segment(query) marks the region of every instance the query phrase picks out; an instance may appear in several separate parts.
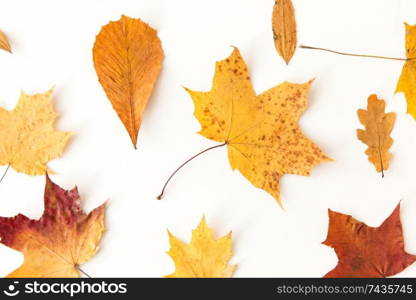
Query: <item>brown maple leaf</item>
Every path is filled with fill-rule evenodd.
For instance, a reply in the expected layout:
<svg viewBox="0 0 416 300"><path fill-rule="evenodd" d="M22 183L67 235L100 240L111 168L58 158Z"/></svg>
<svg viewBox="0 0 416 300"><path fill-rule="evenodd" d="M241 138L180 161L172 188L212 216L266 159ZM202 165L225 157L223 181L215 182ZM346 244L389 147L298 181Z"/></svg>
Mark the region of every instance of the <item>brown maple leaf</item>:
<svg viewBox="0 0 416 300"><path fill-rule="evenodd" d="M416 260L416 256L405 252L402 228L400 217L400 205L399 203L390 216L378 227L370 227L348 215L328 210L329 218L329 225L327 237L323 244L334 248L339 260L335 268L325 275L325 277L385 277L394 275L402 271Z"/></svg>

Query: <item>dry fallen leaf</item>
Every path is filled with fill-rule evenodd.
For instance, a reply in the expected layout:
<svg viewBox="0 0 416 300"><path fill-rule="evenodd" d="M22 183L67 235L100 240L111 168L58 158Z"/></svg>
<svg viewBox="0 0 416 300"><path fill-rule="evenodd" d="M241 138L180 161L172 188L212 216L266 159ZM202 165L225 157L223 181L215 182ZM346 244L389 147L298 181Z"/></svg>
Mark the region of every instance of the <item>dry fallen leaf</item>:
<svg viewBox="0 0 416 300"><path fill-rule="evenodd" d="M319 163L330 160L314 143L304 136L297 124L298 120L307 107L307 102L311 81L303 84L296 84L285 82L266 91L259 95L255 94L250 79L246 65L237 48L235 48L230 57L217 63L211 91L207 92L199 92L187 90L193 99L195 107L195 115L202 127L199 133L205 137L227 145L230 164L232 169L237 169L255 186L268 192L281 204L279 184L280 177L285 174L310 175L311 169Z"/></svg>
<svg viewBox="0 0 416 300"><path fill-rule="evenodd" d="M193 278L219 277L220 278L231 277L238 265L227 265L232 255L232 247L231 232L225 236L218 239L214 238L212 229L207 226L204 216L199 225L192 233L191 244L185 244L179 240L169 232L170 245L171 247L168 253L175 263L175 272L165 277L174 278L182 277Z"/></svg>
<svg viewBox="0 0 416 300"><path fill-rule="evenodd" d="M363 223L358 221L350 216L339 213L329 210L329 225L327 239L322 243L333 248L334 248L339 260L337 266L331 271L324 276L327 277L385 277L394 275L402 271L416 260L416 256L406 253L404 249L404 243L401 223L400 218L400 203L380 227L370 227Z"/></svg>
<svg viewBox="0 0 416 300"><path fill-rule="evenodd" d="M114 109L123 123L126 129L129 134L133 144L136 148L138 132L142 121L142 115L152 92L155 83L159 75L163 58L163 52L160 41L155 30L141 20L122 16L120 20L104 25L97 37L94 45L93 52L94 66L101 84Z"/></svg>
<svg viewBox="0 0 416 300"><path fill-rule="evenodd" d="M8 277L79 277L79 265L84 263L96 254L104 229L104 223L105 205L101 205L87 215L80 208L80 198L76 188L68 191L61 188L50 180L46 174L46 184L44 197L45 209L42 217L38 220L32 220L21 214L10 218L0 217L0 231L1 243L24 254L24 262L20 267L8 275Z"/></svg>
<svg viewBox="0 0 416 300"><path fill-rule="evenodd" d="M285 60L286 64L288 64L294 54L296 49L297 39L296 25L295 14L294 8L291 0L276 0L274 5L272 19L272 24L273 36L275 44L275 47L280 56Z"/></svg>
<svg viewBox="0 0 416 300"><path fill-rule="evenodd" d="M56 131L53 126L58 114L53 110L52 99L53 90L50 90L43 94L27 95L22 91L19 101L15 108L10 112L0 107L0 165L9 165L17 171L31 175L43 175L47 170L47 162L60 156L72 133Z"/></svg>
<svg viewBox="0 0 416 300"><path fill-rule="evenodd" d="M11 49L10 44L6 35L1 31L0 32L0 49L4 50L10 53L12 53Z"/></svg>
<svg viewBox="0 0 416 300"><path fill-rule="evenodd" d="M396 118L396 114L392 112L385 114L385 101L381 99L378 99L376 95L369 95L367 110L360 109L357 111L360 122L364 125L365 130L359 129L357 131L357 137L368 146L366 153L370 162L376 167L377 172L382 172L384 178L384 170L387 170L389 166L389 162L392 156L392 154L388 151L393 143L393 140L390 136Z"/></svg>
<svg viewBox="0 0 416 300"><path fill-rule="evenodd" d="M407 113L411 114L416 120L416 55L416 25L412 26L405 24L406 32L406 56L408 59L404 65L396 89L395 93L403 92L405 96L407 103Z"/></svg>

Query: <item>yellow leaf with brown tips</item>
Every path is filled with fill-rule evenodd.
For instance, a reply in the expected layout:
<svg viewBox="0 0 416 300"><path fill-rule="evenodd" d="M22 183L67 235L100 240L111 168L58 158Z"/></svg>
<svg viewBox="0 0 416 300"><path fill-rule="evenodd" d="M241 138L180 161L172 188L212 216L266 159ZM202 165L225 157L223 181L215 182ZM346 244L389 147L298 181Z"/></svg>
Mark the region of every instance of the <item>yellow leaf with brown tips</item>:
<svg viewBox="0 0 416 300"><path fill-rule="evenodd" d="M209 139L223 143L227 146L229 160L232 170L237 169L255 186L268 192L281 204L279 181L284 174L310 175L312 168L319 163L331 160L310 140L304 135L298 125L298 120L307 107L307 101L312 81L301 84L285 82L270 89L258 95L254 92L250 79L247 67L238 49L234 48L232 54L224 60L217 62L211 91L206 92L194 91L187 89L194 103L195 109L194 114L201 125L200 134Z"/></svg>

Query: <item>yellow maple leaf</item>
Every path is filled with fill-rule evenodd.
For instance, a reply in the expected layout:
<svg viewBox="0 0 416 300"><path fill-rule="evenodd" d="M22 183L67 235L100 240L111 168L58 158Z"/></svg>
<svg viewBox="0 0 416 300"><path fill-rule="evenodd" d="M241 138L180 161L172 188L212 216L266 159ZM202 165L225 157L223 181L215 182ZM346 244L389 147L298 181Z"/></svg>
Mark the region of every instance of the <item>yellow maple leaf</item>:
<svg viewBox="0 0 416 300"><path fill-rule="evenodd" d="M246 65L238 49L234 48L231 56L224 60L217 62L212 89L208 92L200 92L187 89L193 100L195 107L195 115L202 127L199 133L205 137L225 144L228 148L228 156L232 170L237 169L255 186L268 192L281 204L279 182L282 175L286 174L309 175L313 167L322 162L330 160L312 141L305 137L298 126L298 119L307 107L307 98L312 81L302 84L297 84L285 82L266 91L259 95L254 92Z"/></svg>
<svg viewBox="0 0 416 300"><path fill-rule="evenodd" d="M411 114L416 120L416 25L412 26L405 23L406 33L406 56L408 59L403 66L401 75L398 82L395 93L403 92L405 96L407 104L407 113Z"/></svg>
<svg viewBox="0 0 416 300"><path fill-rule="evenodd" d="M52 99L52 89L43 94L27 95L22 91L19 101L15 108L10 112L0 107L0 165L8 165L12 167L17 171L31 175L43 175L47 170L47 164L50 160L60 156L66 144L72 133L56 131L53 126L58 114L53 110Z"/></svg>
<svg viewBox="0 0 416 300"><path fill-rule="evenodd" d="M209 229L204 216L196 229L192 231L192 238L190 244L186 244L179 240L168 231L170 242L170 249L168 253L175 263L175 272L164 277L177 278L212 278L216 277L221 278L231 277L238 265L227 265L232 255L232 247L231 232L228 234L218 239L214 238L212 229Z"/></svg>

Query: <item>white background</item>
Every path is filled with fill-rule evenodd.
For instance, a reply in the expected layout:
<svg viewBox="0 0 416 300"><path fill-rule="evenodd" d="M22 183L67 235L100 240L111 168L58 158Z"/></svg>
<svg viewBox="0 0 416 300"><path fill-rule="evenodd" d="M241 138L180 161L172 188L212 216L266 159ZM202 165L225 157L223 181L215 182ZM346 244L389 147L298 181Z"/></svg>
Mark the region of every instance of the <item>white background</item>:
<svg viewBox="0 0 416 300"><path fill-rule="evenodd" d="M45 1L1 0L0 5L0 28L9 36L14 54L0 52L0 105L12 110L22 89L28 93L44 92L55 85L55 107L61 116L57 124L58 129L76 132L63 157L48 164L57 173L52 180L66 189L78 185L83 207L87 212L108 199L106 225L107 229L98 254L82 267L94 277L159 277L173 272L174 264L165 252L169 249L166 228L186 242L204 213L218 236L233 230L234 252L232 263L239 265L235 276L246 277L322 276L336 265L337 259L333 249L320 244L326 237L328 208L353 216L371 226L379 226L401 199L406 251L416 254L416 121L407 113L403 94L393 95L403 62L339 56L323 52L299 49L288 67L276 53L271 33L271 14L274 0L146 0ZM230 170L225 148L216 149L193 161L173 179L162 202L155 200L167 176L188 157L215 143L197 134L199 125L193 114L193 103L182 86L198 90L210 90L215 61L223 59L231 53L231 45L238 46L248 65L255 90L259 93L285 80L301 83L316 77L310 97L310 106L301 119L300 126L335 162L322 164L314 169L311 177L285 175L281 182L283 211L269 194L252 186L241 174ZM98 82L92 61L92 45L102 25L119 18L121 14L142 19L158 30L166 56L161 75L145 114L136 151L132 147L130 139ZM411 0L336 0L295 0L299 43L359 53L404 57L404 22L416 23L416 2ZM373 93L386 100L387 110L397 112L392 151L394 157L384 179L376 172L364 153L366 146L356 139L356 129L361 127L355 110L366 107L366 98ZM22 213L32 218L39 218L43 210L44 176L33 177L10 171L0 186L0 214L7 217ZM6 275L21 264L23 255L0 244L0 275ZM415 263L397 276L416 276Z"/></svg>

